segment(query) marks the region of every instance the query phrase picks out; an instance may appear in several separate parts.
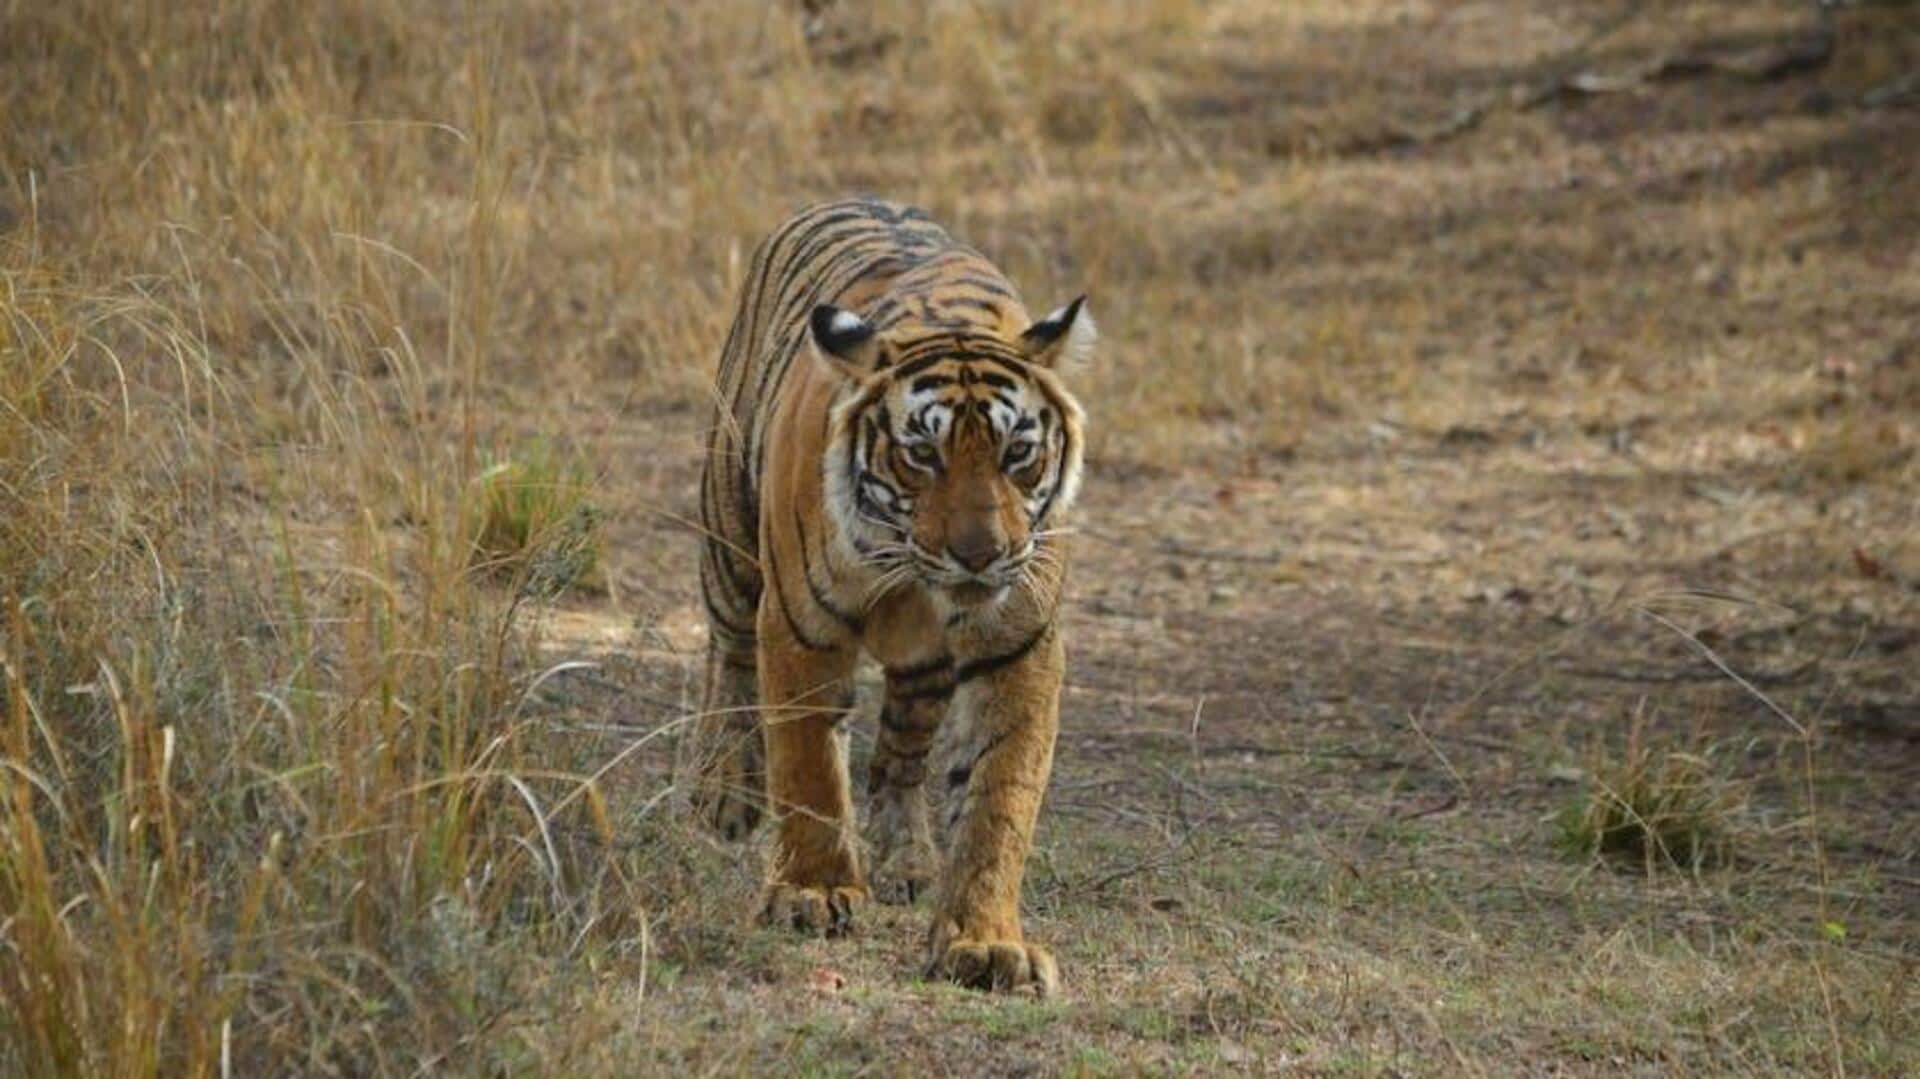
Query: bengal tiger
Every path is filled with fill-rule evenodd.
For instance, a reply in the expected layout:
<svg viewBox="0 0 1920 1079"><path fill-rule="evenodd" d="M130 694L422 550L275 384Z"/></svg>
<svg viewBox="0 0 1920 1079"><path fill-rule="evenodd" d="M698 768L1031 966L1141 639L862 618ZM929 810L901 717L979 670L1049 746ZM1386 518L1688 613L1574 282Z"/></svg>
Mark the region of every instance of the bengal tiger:
<svg viewBox="0 0 1920 1079"><path fill-rule="evenodd" d="M710 631L693 805L724 837L744 838L768 811L777 830L761 918L828 937L847 933L862 902L933 900L926 974L979 988L1050 993L1058 985L1055 959L1024 937L1018 909L1022 877L1053 756L1065 657L1057 613L1067 567L1066 522L1082 477L1083 413L1059 373L1089 357L1097 334L1083 295L1035 322L1002 272L914 208L857 198L813 206L788 219L757 248L721 358L701 492L701 587ZM852 669L863 650L883 667L886 685L866 785L867 850L857 837L842 723L852 710ZM941 745L945 843L936 845L925 780L937 731Z"/></svg>

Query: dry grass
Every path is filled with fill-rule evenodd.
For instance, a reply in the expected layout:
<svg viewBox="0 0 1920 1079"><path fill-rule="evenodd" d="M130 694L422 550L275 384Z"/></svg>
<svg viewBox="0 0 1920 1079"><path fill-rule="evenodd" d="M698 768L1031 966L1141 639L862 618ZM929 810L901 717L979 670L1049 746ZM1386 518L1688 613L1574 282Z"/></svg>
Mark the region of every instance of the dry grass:
<svg viewBox="0 0 1920 1079"><path fill-rule="evenodd" d="M1620 757L1601 755L1589 766L1585 789L1562 813L1557 822L1560 844L1577 857L1612 856L1651 871L1665 866L1696 871L1729 857L1733 818L1740 808L1737 795L1716 769L1710 748L1662 747L1649 734L1641 716L1636 716Z"/></svg>
<svg viewBox="0 0 1920 1079"><path fill-rule="evenodd" d="M760 3L652 4L0 0L0 767L0 1072L89 1074L721 1071L888 1072L956 1063L984 1071L1915 1071L1913 661L1919 205L1910 11L1852 4L1833 17L1834 61L1778 80L1692 72L1622 94L1513 104L1571 70L1625 71L1682 47L1727 55L1814 29L1808 4L1597 5L1365 3L835 4L818 17ZM856 189L921 203L1003 264L1037 307L1087 289L1111 346L1083 389L1097 426L1060 770L1028 894L1033 926L1060 949L1072 993L1050 1003L992 1001L914 979L920 914L878 910L859 942L800 944L745 924L758 866L672 820L666 774L699 641L688 517L710 373L750 245L791 207ZM1651 694L1664 714L1710 714L1717 775L1747 794L1734 857L1689 874L1628 875L1558 857L1549 821L1577 745L1625 764L1600 779L1651 822L1636 788L1692 791L1692 775L1618 721ZM1768 605L1672 615L1688 638L1602 616L1620 596L1683 585L1743 593ZM1702 661L1688 642L1731 657L1804 726L1796 733ZM1456 137L1417 143L1469 106L1484 115ZM812 992L818 967L847 975L844 992Z"/></svg>

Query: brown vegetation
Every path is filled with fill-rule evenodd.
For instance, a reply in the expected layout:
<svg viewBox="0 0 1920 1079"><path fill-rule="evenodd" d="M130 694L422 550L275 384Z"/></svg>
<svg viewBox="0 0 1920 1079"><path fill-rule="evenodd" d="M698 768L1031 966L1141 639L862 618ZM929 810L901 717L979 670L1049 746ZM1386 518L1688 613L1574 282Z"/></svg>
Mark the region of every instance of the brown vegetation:
<svg viewBox="0 0 1920 1079"><path fill-rule="evenodd" d="M668 5L521 0L475 5L0 1L0 970L0 1071L32 1073L685 1071L1166 1071L1915 1073L1920 562L1919 36L1911 3L1248 3ZM922 912L880 913L856 940L804 943L751 924L760 863L680 822L667 781L699 650L690 516L710 376L750 245L796 205L855 190L917 202L992 256L1035 302L1090 290L1107 346L1082 388L1095 436L1073 595L1060 754L1026 891L1027 924L1059 948L1061 999L998 1001L918 979ZM1567 858L1554 823L1621 790L1621 778L1712 787L1713 858ZM544 444L561 501L490 493L491 466Z"/></svg>

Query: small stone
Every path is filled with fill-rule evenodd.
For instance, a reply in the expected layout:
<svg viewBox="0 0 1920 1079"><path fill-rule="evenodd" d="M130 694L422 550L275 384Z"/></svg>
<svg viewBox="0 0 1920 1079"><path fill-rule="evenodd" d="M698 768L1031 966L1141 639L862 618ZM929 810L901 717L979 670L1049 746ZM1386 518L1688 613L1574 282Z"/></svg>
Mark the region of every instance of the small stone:
<svg viewBox="0 0 1920 1079"><path fill-rule="evenodd" d="M1234 1065L1244 1065L1254 1063L1257 1059L1254 1053L1242 1045L1229 1039L1222 1039L1219 1043L1217 1049L1218 1056L1223 1063Z"/></svg>

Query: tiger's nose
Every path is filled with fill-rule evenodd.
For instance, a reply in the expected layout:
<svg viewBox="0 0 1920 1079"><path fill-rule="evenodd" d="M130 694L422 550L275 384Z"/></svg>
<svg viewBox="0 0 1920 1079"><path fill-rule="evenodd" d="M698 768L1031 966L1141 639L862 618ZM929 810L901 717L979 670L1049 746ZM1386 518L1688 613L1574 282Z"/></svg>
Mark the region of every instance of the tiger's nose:
<svg viewBox="0 0 1920 1079"><path fill-rule="evenodd" d="M1001 554L1002 546L988 529L964 531L949 541L948 550L951 557L969 572L979 573L994 562Z"/></svg>

